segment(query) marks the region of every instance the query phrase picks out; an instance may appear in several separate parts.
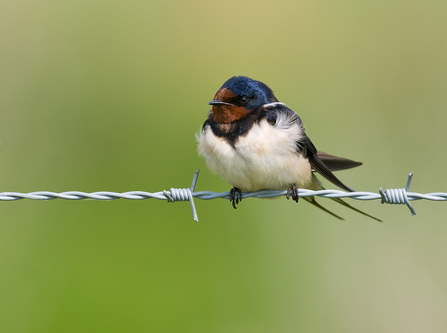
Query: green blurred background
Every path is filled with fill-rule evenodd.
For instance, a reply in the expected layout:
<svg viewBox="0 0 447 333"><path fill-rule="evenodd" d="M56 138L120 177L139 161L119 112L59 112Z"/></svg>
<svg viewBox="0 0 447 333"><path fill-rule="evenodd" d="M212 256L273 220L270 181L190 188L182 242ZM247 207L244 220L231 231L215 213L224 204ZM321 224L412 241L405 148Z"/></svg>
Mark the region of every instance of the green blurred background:
<svg viewBox="0 0 447 333"><path fill-rule="evenodd" d="M345 183L358 190L377 192L379 188L405 187L408 172L414 171L412 192L447 192L446 166L447 80L447 3L443 1L166 1L44 1L2 0L0 8L0 191L150 191L190 186L194 171L201 169L197 190L228 191L230 186L218 176L210 173L197 153L195 137L207 115L208 103L225 80L234 75L245 75L267 83L281 100L301 115L309 135L320 150L365 162L361 168L337 174ZM295 204L282 198L275 200L246 199L235 211L226 200L196 201L200 222L193 222L188 203L167 204L163 201L22 201L0 202L0 332L445 332L447 328L447 203L415 201L416 217L404 206L380 205L379 201L348 201L355 206L384 220L382 225L323 198L318 201L347 220L339 221L306 203Z"/></svg>

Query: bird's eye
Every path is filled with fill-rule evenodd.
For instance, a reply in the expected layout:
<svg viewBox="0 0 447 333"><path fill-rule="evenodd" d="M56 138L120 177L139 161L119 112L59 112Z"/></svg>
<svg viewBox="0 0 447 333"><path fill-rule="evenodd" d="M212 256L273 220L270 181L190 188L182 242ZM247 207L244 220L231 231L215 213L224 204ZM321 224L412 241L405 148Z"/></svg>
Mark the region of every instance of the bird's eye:
<svg viewBox="0 0 447 333"><path fill-rule="evenodd" d="M239 100L242 104L245 104L249 102L249 98L246 96L241 96Z"/></svg>

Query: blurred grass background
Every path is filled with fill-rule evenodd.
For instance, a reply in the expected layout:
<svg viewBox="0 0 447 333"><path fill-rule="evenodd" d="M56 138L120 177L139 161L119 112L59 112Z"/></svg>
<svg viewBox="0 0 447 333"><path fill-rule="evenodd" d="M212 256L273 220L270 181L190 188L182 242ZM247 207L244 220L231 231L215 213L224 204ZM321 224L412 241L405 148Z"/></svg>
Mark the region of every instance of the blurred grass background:
<svg viewBox="0 0 447 333"><path fill-rule="evenodd" d="M230 186L207 170L203 159L197 157L195 137L209 111L207 103L226 79L234 75L245 75L267 83L279 97L302 117L308 133L319 150L365 162L361 168L337 174L348 186L366 191L405 186L408 173L414 171L412 192L447 192L446 166L447 80L447 3L440 1L221 1L53 1L2 0L0 7L0 191L116 191L143 190L154 192L173 187L189 187L194 171L201 169L197 190L228 191ZM341 222L305 203L295 204L284 199L266 200L246 199L235 212L226 200L196 201L200 223L193 222L188 203L169 204L159 201L21 201L0 203L0 332L445 332L447 328L447 204L423 201L413 202L417 213L413 218L406 207L381 206L378 202L349 202L385 221L382 225L321 198L319 202L347 219Z"/></svg>

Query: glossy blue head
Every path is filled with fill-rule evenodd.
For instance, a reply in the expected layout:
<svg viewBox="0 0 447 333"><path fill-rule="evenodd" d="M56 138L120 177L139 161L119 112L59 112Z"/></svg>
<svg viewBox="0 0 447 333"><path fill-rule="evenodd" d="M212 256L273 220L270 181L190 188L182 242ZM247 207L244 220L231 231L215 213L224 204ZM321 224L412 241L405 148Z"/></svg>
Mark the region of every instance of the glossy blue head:
<svg viewBox="0 0 447 333"><path fill-rule="evenodd" d="M242 106L251 111L257 109L262 105L278 101L269 87L263 83L244 76L234 76L225 82L216 94L214 100L208 104L215 105L215 102L226 102L238 106Z"/></svg>
<svg viewBox="0 0 447 333"><path fill-rule="evenodd" d="M244 76L234 76L225 82L216 94L213 101L208 103L213 106L212 108L212 116L217 122L224 123L230 123L244 117L251 112L257 110L263 105L278 101L269 87L263 83Z"/></svg>

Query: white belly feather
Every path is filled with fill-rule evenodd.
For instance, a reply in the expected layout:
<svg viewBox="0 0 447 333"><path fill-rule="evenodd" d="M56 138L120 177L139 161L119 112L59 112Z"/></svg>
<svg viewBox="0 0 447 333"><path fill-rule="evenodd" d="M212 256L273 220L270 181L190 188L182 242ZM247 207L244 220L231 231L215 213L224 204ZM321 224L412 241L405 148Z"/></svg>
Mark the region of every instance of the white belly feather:
<svg viewBox="0 0 447 333"><path fill-rule="evenodd" d="M311 172L311 167L308 159L303 157L296 152L296 142L303 136L302 129L295 123L291 124L286 117L281 117L273 127L265 119L253 126L245 136L240 136L235 143L234 149L225 139L215 136L209 126L204 127L198 138L198 152L204 156L208 167L226 180L229 184L242 190L248 192L266 189L276 189L283 190L295 183L299 188L312 188L319 183Z"/></svg>

